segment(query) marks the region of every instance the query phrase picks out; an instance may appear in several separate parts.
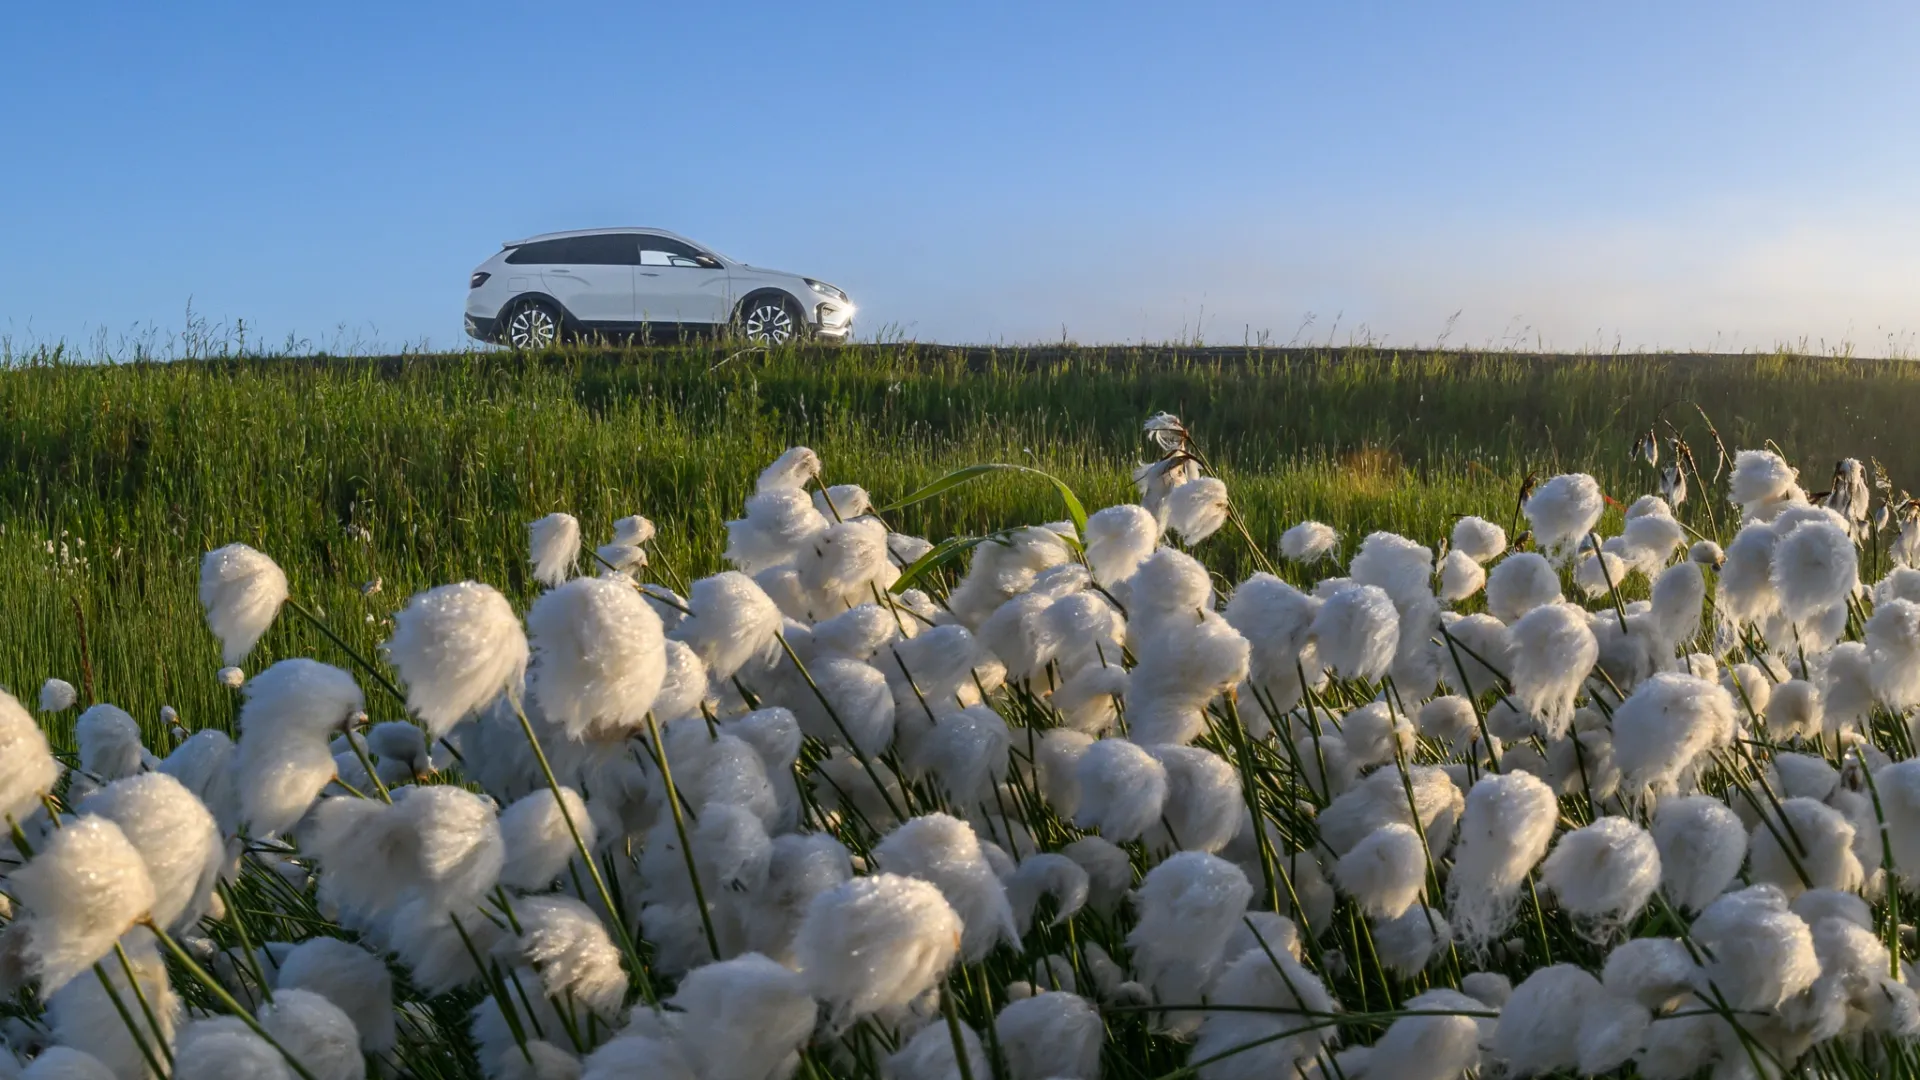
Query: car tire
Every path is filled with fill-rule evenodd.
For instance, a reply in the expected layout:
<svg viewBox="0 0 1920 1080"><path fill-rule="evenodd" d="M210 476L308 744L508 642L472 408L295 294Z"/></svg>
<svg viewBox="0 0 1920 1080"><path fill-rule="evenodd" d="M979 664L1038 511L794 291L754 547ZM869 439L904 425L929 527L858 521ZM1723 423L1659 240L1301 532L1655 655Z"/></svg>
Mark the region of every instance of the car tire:
<svg viewBox="0 0 1920 1080"><path fill-rule="evenodd" d="M503 343L516 350L538 350L553 347L561 342L563 335L563 323L560 313L550 304L540 300L528 299L515 304L501 321L500 337Z"/></svg>
<svg viewBox="0 0 1920 1080"><path fill-rule="evenodd" d="M772 292L748 298L741 306L735 321L736 330L740 337L752 344L770 348L805 340L809 333L804 314L790 297Z"/></svg>

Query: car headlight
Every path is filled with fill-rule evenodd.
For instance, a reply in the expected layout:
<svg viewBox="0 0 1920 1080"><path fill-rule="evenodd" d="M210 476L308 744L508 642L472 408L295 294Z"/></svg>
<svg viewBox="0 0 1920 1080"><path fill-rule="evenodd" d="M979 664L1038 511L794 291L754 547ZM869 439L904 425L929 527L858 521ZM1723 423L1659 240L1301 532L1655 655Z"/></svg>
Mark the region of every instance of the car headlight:
<svg viewBox="0 0 1920 1080"><path fill-rule="evenodd" d="M803 279L810 288L819 294L843 301L848 299L847 294L839 288L823 282L808 278Z"/></svg>

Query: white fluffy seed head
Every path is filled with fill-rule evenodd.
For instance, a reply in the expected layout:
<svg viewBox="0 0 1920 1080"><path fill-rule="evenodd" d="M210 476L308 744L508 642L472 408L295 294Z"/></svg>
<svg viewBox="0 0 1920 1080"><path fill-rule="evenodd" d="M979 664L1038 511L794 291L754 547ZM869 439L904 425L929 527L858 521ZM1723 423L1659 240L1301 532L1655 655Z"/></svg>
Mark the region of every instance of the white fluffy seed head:
<svg viewBox="0 0 1920 1080"><path fill-rule="evenodd" d="M1104 586L1111 586L1130 577L1156 547L1161 530L1152 513L1139 505L1121 504L1102 509L1088 518L1085 555L1095 581Z"/></svg>
<svg viewBox="0 0 1920 1080"><path fill-rule="evenodd" d="M1343 678L1373 680L1386 673L1395 656L1399 637L1399 614L1387 593L1376 586L1354 585L1336 593L1322 604L1311 625L1310 632L1324 666Z"/></svg>
<svg viewBox="0 0 1920 1080"><path fill-rule="evenodd" d="M1627 561L1610 550L1596 554L1589 553L1580 557L1575 565L1574 582L1589 599L1607 596L1624 585L1629 567Z"/></svg>
<svg viewBox="0 0 1920 1080"><path fill-rule="evenodd" d="M660 690L655 699L654 708L657 718L664 722L680 719L692 715L707 696L709 679L705 666L692 648L673 638L664 640L665 669Z"/></svg>
<svg viewBox="0 0 1920 1080"><path fill-rule="evenodd" d="M791 1074L798 1063L798 1050L813 1033L817 1007L799 974L758 953L751 953L696 968L682 980L668 1004L680 1010L680 1045L698 1076L769 1078Z"/></svg>
<svg viewBox="0 0 1920 1080"><path fill-rule="evenodd" d="M114 705L103 703L88 707L75 722L74 736L79 748L80 768L101 781L109 781L132 775L142 767L142 753L139 726L132 716Z"/></svg>
<svg viewBox="0 0 1920 1080"><path fill-rule="evenodd" d="M1804 494L1796 483L1798 473L1777 454L1763 450L1742 450L1736 453L1734 466L1729 477L1729 501L1740 507L1747 518L1770 518L1768 511L1784 503L1804 501Z"/></svg>
<svg viewBox="0 0 1920 1080"><path fill-rule="evenodd" d="M601 919L582 902L559 894L520 898L514 904L514 912L521 931L511 947L517 956L536 969L547 995L558 1001L575 1000L606 1020L618 1015L627 989L627 977L620 954Z"/></svg>
<svg viewBox="0 0 1920 1080"><path fill-rule="evenodd" d="M1538 719L1549 740L1563 737L1572 721L1574 701L1599 655L1599 646L1581 610L1567 605L1554 604L1535 608L1515 622L1510 631L1511 680L1518 703Z"/></svg>
<svg viewBox="0 0 1920 1080"><path fill-rule="evenodd" d="M285 574L271 558L247 545L234 543L208 553L202 560L198 595L205 610L209 627L222 644L223 658L228 665L239 664L272 623L289 592Z"/></svg>
<svg viewBox="0 0 1920 1080"><path fill-rule="evenodd" d="M941 1023L932 1023L923 1027L896 1052L885 1059L882 1075L890 1080L904 1080L909 1077L931 1080L962 1080L969 1076L976 1077L993 1075L979 1037L971 1027L963 1023L952 1029ZM959 1058L963 1053L965 1058L964 1068Z"/></svg>
<svg viewBox="0 0 1920 1080"><path fill-rule="evenodd" d="M1148 871L1134 897L1139 920L1127 939L1141 982L1166 1002L1193 1003L1224 961L1222 951L1247 909L1253 890L1244 873L1232 863L1202 852L1179 852Z"/></svg>
<svg viewBox="0 0 1920 1080"><path fill-rule="evenodd" d="M363 1080L366 1074L365 1060L360 1051L358 1031L346 1013L321 994L297 989L288 989L275 994L273 1001L261 1005L258 1014L260 1024L288 1055L299 1062L318 1080Z"/></svg>
<svg viewBox="0 0 1920 1080"><path fill-rule="evenodd" d="M340 730L352 716L365 710L364 696L351 675L337 667L302 658L279 661L246 683L246 702L239 716L243 742L256 735L276 739L287 737L328 737Z"/></svg>
<svg viewBox="0 0 1920 1080"><path fill-rule="evenodd" d="M1334 868L1334 879L1343 891L1355 898L1368 917L1379 920L1393 920L1402 915L1418 898L1426 883L1426 851L1417 831L1411 826L1395 822L1376 829L1340 858Z"/></svg>
<svg viewBox="0 0 1920 1080"><path fill-rule="evenodd" d="M1339 539L1338 533L1328 525L1315 521L1305 521L1288 528L1282 535L1280 543L1281 554L1287 559L1304 564L1312 564L1324 558L1337 547Z"/></svg>
<svg viewBox="0 0 1920 1080"><path fill-rule="evenodd" d="M437 738L466 716L504 692L518 692L530 651L524 631L506 598L495 588L474 582L461 582L431 589L416 595L394 618L394 633L384 647L408 689L408 705Z"/></svg>
<svg viewBox="0 0 1920 1080"><path fill-rule="evenodd" d="M1349 574L1359 584L1377 586L1387 593L1397 608L1403 610L1432 596L1433 553L1429 548L1391 532L1374 532L1366 538L1350 563Z"/></svg>
<svg viewBox="0 0 1920 1080"><path fill-rule="evenodd" d="M1920 704L1920 605L1904 599L1892 598L1877 604L1866 625L1866 637L1872 685L1877 696L1889 709L1898 712Z"/></svg>
<svg viewBox="0 0 1920 1080"><path fill-rule="evenodd" d="M1404 978L1415 978L1436 958L1444 954L1452 939L1452 928L1440 910L1415 903L1394 919L1374 922L1371 933L1382 962Z"/></svg>
<svg viewBox="0 0 1920 1080"><path fill-rule="evenodd" d="M501 884L528 891L541 891L563 872L575 853L572 833L568 828L568 818L589 850L593 850L597 841L596 829L585 802L572 788L562 787L557 801L551 789L541 788L515 801L498 816L505 858L500 875Z"/></svg>
<svg viewBox="0 0 1920 1080"><path fill-rule="evenodd" d="M672 636L693 648L714 680L728 680L750 662L771 657L780 648L776 639L783 623L779 609L753 579L739 572L725 572L695 581L687 601L694 614L682 620Z"/></svg>
<svg viewBox="0 0 1920 1080"><path fill-rule="evenodd" d="M1544 482L1527 498L1522 508L1532 527L1535 543L1549 551L1562 552L1583 541L1598 523L1605 505L1597 480L1587 474L1575 473L1556 476Z"/></svg>
<svg viewBox="0 0 1920 1080"><path fill-rule="evenodd" d="M1205 729L1204 709L1211 700L1238 685L1248 675L1250 648L1246 640L1221 618L1209 618L1196 624L1168 617L1151 633L1143 636L1135 647L1139 659L1125 688L1129 722L1134 738L1147 743L1186 743Z"/></svg>
<svg viewBox="0 0 1920 1080"><path fill-rule="evenodd" d="M1723 895L1705 908L1693 924L1690 937L1708 953L1704 974L1732 1009L1772 1009L1811 986L1820 970L1809 926L1790 911L1786 897L1775 887L1762 884Z"/></svg>
<svg viewBox="0 0 1920 1080"><path fill-rule="evenodd" d="M1245 804L1238 771L1218 754L1195 746L1159 745L1146 748L1165 768L1169 786L1160 827L1149 831L1146 839L1149 850L1165 847L1214 852L1224 849L1238 831Z"/></svg>
<svg viewBox="0 0 1920 1080"><path fill-rule="evenodd" d="M1864 883L1864 869L1854 851L1855 827L1837 810L1811 798L1797 797L1782 801L1777 816L1768 804L1763 823L1753 830L1749 844L1752 881L1777 886L1789 900L1809 888L1856 890Z"/></svg>
<svg viewBox="0 0 1920 1080"><path fill-rule="evenodd" d="M1166 768L1157 758L1135 743L1121 739L1102 739L1095 742L1080 755L1075 771L1080 801L1073 820L1081 828L1097 829L1106 840L1122 844L1138 838L1158 820L1165 806L1169 785Z"/></svg>
<svg viewBox="0 0 1920 1080"><path fill-rule="evenodd" d="M1085 999L1073 993L1055 991L1008 1003L995 1020L995 1032L1013 1077L1017 1080L1053 1078L1060 1080L1093 1080L1100 1075L1100 1057L1106 1027L1098 1011Z"/></svg>
<svg viewBox="0 0 1920 1080"><path fill-rule="evenodd" d="M1663 650L1670 651L1682 642L1689 641L1699 632L1705 595L1705 581L1699 566L1690 562L1677 564L1661 572L1654 580L1649 611Z"/></svg>
<svg viewBox="0 0 1920 1080"><path fill-rule="evenodd" d="M1541 867L1541 882L1557 896L1562 907L1594 929L1607 932L1636 918L1661 882L1661 858L1655 838L1628 818L1608 816L1563 835Z"/></svg>
<svg viewBox="0 0 1920 1080"><path fill-rule="evenodd" d="M390 976L384 961L366 949L337 938L322 936L295 945L277 965L277 988L307 991L326 998L349 1017L357 1031L363 1051L378 1054L391 1050L396 1043L396 1029Z"/></svg>
<svg viewBox="0 0 1920 1080"><path fill-rule="evenodd" d="M1640 684L1614 712L1614 758L1630 791L1671 786L1702 752L1729 743L1735 734L1733 702L1724 688L1712 682L1689 675L1663 671Z"/></svg>
<svg viewBox="0 0 1920 1080"><path fill-rule="evenodd" d="M1272 575L1257 572L1235 589L1221 615L1250 643L1249 675L1257 683L1268 688L1293 688L1279 697L1297 697L1303 650L1308 646L1311 624L1321 602ZM1281 703L1281 707L1290 707L1291 701Z"/></svg>
<svg viewBox="0 0 1920 1080"><path fill-rule="evenodd" d="M137 1032L151 1050L156 1027L160 1038L171 1045L182 1004L169 983L167 967L151 934L139 933L127 936L123 944L128 963L125 969L113 958L86 976L77 978L46 1000L45 1027L54 1042L84 1047L110 1071L74 1074L53 1070L25 1075L83 1076L110 1080L114 1077L150 1077L144 1057L113 998L126 1008L137 1008L127 968L151 1010L153 1028L140 1013ZM0 1056L0 1076L17 1077L22 1074L6 1070L14 1062L10 1054ZM10 1030L9 1041L15 1050L27 1049L21 1043Z"/></svg>
<svg viewBox="0 0 1920 1080"><path fill-rule="evenodd" d="M794 490L803 488L821 475L822 463L816 452L804 446L795 446L786 450L758 476L756 483L756 491Z"/></svg>
<svg viewBox="0 0 1920 1080"><path fill-rule="evenodd" d="M1555 794L1545 783L1527 773L1484 774L1467 794L1454 866L1446 885L1455 929L1470 949L1482 950L1505 931L1513 913L1522 882L1547 851L1558 816Z"/></svg>
<svg viewBox="0 0 1920 1080"><path fill-rule="evenodd" d="M1708 796L1696 795L1662 800L1654 816L1652 832L1660 854L1662 891L1676 907L1694 912L1703 909L1733 881L1746 857L1746 832L1737 815L1723 803Z"/></svg>
<svg viewBox="0 0 1920 1080"><path fill-rule="evenodd" d="M873 859L884 872L912 877L937 885L962 923L962 960L977 963L997 944L1019 940L1005 889L987 861L978 838L970 824L936 812L905 821L873 848Z"/></svg>
<svg viewBox="0 0 1920 1080"><path fill-rule="evenodd" d="M225 845L212 815L195 795L169 774L152 772L117 780L81 801L76 810L115 822L142 859L155 892L150 914L163 927L178 928L195 923L210 905L216 877L225 859Z"/></svg>
<svg viewBox="0 0 1920 1080"><path fill-rule="evenodd" d="M1486 583L1486 597L1489 613L1504 622L1511 623L1538 607L1556 603L1561 599L1559 578L1545 557L1535 552L1521 552L1503 559L1489 574Z"/></svg>
<svg viewBox="0 0 1920 1080"><path fill-rule="evenodd" d="M1887 826L1885 834L1892 846L1895 867L1900 868L1903 880L1910 884L1920 877L1920 759L1909 759L1876 769L1873 774Z"/></svg>
<svg viewBox="0 0 1920 1080"><path fill-rule="evenodd" d="M870 587L885 588L898 578L898 570L888 559L886 527L875 518L859 518L829 525L803 545L797 555L795 564L801 587L831 611L843 610L870 593Z"/></svg>
<svg viewBox="0 0 1920 1080"><path fill-rule="evenodd" d="M1501 526L1477 516L1464 516L1456 522L1450 534L1451 547L1476 563L1485 564L1507 549L1507 535Z"/></svg>
<svg viewBox="0 0 1920 1080"><path fill-rule="evenodd" d="M1821 697L1824 730L1838 733L1862 725L1877 702L1872 683L1871 653L1865 644L1854 640L1835 645L1826 655L1823 663L1815 663L1815 681Z"/></svg>
<svg viewBox="0 0 1920 1080"><path fill-rule="evenodd" d="M9 877L9 890L22 911L6 930L25 961L28 974L37 979L43 995L51 995L108 953L117 939L153 909L156 891L137 849L115 823L103 817L83 816L54 831L42 850Z"/></svg>
<svg viewBox="0 0 1920 1080"><path fill-rule="evenodd" d="M1006 779L1011 735L1005 720L986 706L974 706L944 716L915 744L911 765L928 776L953 806L969 806L991 799L994 787Z"/></svg>
<svg viewBox="0 0 1920 1080"><path fill-rule="evenodd" d="M1454 548L1441 560L1439 597L1451 603L1457 603L1475 594L1486 584L1487 574L1483 566L1460 548Z"/></svg>
<svg viewBox="0 0 1920 1080"><path fill-rule="evenodd" d="M1844 528L1827 521L1806 521L1794 527L1783 536L1774 549L1770 566L1770 580L1784 616L1791 620L1799 636L1800 646L1811 652L1828 647L1835 636L1829 632L1829 612L1840 611L1844 622L1845 605L1858 586L1858 552Z"/></svg>
<svg viewBox="0 0 1920 1080"><path fill-rule="evenodd" d="M392 810L417 840L418 857L416 889L446 905L477 903L482 895L494 887L504 863L505 851L495 806L489 798L449 785L405 787L406 797L396 800Z"/></svg>
<svg viewBox="0 0 1920 1080"><path fill-rule="evenodd" d="M1189 1059L1196 1061L1220 1059L1200 1068L1199 1075L1210 1080L1249 1080L1295 1074L1298 1063L1312 1059L1335 1040L1332 1032L1307 1018L1334 1013L1339 1007L1320 979L1283 953L1272 956L1257 947L1229 960L1208 998L1232 1009L1205 1013ZM1170 1026L1177 1030L1192 1024L1176 1013Z"/></svg>
<svg viewBox="0 0 1920 1080"><path fill-rule="evenodd" d="M24 823L40 806L41 797L52 791L60 776L60 767L53 757L44 733L19 701L0 689L0 814L16 823Z"/></svg>
<svg viewBox="0 0 1920 1080"><path fill-rule="evenodd" d="M1464 1075L1481 1063L1481 1027L1472 1014L1487 1007L1474 998L1449 990L1435 989L1408 999L1404 1006L1411 1014L1397 1018L1375 1044L1367 1060L1365 1075L1420 1080L1446 1080Z"/></svg>
<svg viewBox="0 0 1920 1080"><path fill-rule="evenodd" d="M528 524L530 561L534 580L551 588L561 585L571 573L581 547L581 531L577 518L557 511Z"/></svg>
<svg viewBox="0 0 1920 1080"><path fill-rule="evenodd" d="M578 578L550 590L537 600L527 614L534 662L529 679L530 695L548 719L575 738L591 733L615 733L637 728L653 704L665 676L664 635L660 618L629 584L612 579Z"/></svg>
<svg viewBox="0 0 1920 1080"><path fill-rule="evenodd" d="M789 565L811 540L822 532L831 522L818 512L810 498L798 489L762 490L745 500L745 517L726 522L729 542L723 557L741 571L752 574L771 568Z"/></svg>
<svg viewBox="0 0 1920 1080"><path fill-rule="evenodd" d="M1505 1063L1512 1076L1534 1076L1576 1066L1578 1054L1577 1036L1583 1016L1604 993L1598 979L1573 964L1558 964L1538 969L1513 988L1512 995L1502 1008L1489 1050Z"/></svg>
<svg viewBox="0 0 1920 1080"><path fill-rule="evenodd" d="M1772 564L1780 535L1766 524L1750 524L1740 530L1726 549L1719 577L1717 606L1724 616L1739 625L1757 624L1779 609L1780 600L1773 586Z"/></svg>
<svg viewBox="0 0 1920 1080"><path fill-rule="evenodd" d="M1169 527L1189 545L1197 544L1216 532L1227 521L1230 505L1226 484L1216 477L1200 477L1183 483L1171 490L1166 503Z"/></svg>
<svg viewBox="0 0 1920 1080"><path fill-rule="evenodd" d="M835 1024L844 1025L880 1010L903 1007L934 986L948 970L960 948L962 921L937 887L923 881L886 872L846 881L812 898L794 936L796 961L809 994L830 1006Z"/></svg>
<svg viewBox="0 0 1920 1080"><path fill-rule="evenodd" d="M43 684L39 693L39 703L41 712L61 712L73 706L77 700L77 692L71 684L58 678L49 678Z"/></svg>
<svg viewBox="0 0 1920 1080"><path fill-rule="evenodd" d="M248 1027L236 1016L219 1016L195 1021L181 1029L175 1055L173 1076L181 1080L293 1080L297 1075L288 1067L282 1054Z"/></svg>

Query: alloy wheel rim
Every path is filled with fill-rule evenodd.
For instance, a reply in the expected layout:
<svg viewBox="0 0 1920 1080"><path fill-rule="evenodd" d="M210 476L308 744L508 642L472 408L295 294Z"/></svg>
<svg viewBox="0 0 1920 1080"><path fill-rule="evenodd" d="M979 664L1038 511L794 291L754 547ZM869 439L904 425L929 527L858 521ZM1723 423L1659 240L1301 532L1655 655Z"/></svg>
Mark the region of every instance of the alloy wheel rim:
<svg viewBox="0 0 1920 1080"><path fill-rule="evenodd" d="M793 337L793 323L791 315L784 307L773 305L762 305L751 310L745 322L745 332L749 339L760 343L777 345L786 343Z"/></svg>
<svg viewBox="0 0 1920 1080"><path fill-rule="evenodd" d="M509 324L509 337L512 345L519 348L542 347L552 344L555 330L553 319L543 310L535 307L521 310L514 315Z"/></svg>

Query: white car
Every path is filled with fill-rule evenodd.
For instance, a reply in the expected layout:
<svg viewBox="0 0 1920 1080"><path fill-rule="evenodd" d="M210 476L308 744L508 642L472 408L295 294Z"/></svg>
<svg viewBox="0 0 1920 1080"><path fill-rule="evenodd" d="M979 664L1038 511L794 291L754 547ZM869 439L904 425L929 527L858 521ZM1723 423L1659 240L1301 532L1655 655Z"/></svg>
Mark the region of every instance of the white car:
<svg viewBox="0 0 1920 1080"><path fill-rule="evenodd" d="M689 333L730 327L757 344L779 345L805 336L844 341L850 334L855 307L842 290L816 279L754 267L732 260L679 236L657 229L615 228L543 234L507 244L472 273L466 309L466 333L477 339L525 349L545 348L567 338L604 336L667 340Z"/></svg>

